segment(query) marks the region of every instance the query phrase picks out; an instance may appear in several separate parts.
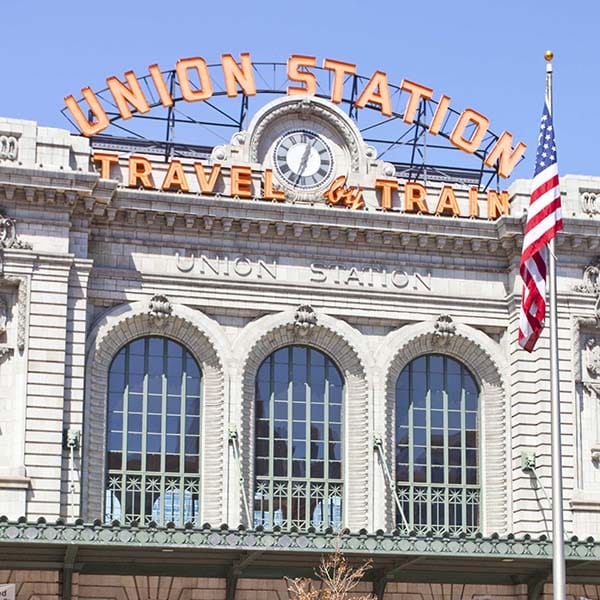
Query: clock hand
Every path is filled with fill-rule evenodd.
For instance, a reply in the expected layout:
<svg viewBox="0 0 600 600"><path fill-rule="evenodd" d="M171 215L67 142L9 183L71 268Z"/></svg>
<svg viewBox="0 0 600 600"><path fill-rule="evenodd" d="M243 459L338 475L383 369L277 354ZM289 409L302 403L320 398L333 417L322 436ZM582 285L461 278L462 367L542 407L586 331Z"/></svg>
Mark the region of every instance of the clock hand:
<svg viewBox="0 0 600 600"><path fill-rule="evenodd" d="M306 144L305 149L301 158L298 171L296 180L296 184L298 183L303 173L306 168L308 161L314 142L314 140Z"/></svg>

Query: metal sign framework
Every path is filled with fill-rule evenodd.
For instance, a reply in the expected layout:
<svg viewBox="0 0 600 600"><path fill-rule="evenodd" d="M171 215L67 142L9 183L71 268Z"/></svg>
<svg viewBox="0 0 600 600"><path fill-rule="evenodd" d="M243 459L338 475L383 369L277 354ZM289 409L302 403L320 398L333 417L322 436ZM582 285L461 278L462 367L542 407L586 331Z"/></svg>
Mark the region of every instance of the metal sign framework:
<svg viewBox="0 0 600 600"><path fill-rule="evenodd" d="M256 96L247 96L240 90L236 98L228 98L219 62L207 66L215 90L210 100L192 103L183 100L175 69L162 72L174 102L173 106L165 108L161 103L150 75L137 78L153 111L146 114L134 113L131 119L125 121L120 114L108 88L95 93L107 108L110 124L108 133L91 138L94 148L109 148L163 155L165 162L175 157L209 156L212 146L229 143L234 133L247 127L250 115L267 101L286 94L287 87L292 84L287 75L287 64L283 62L253 62L253 68L260 105ZM497 170L483 165L487 155L498 139L497 135L488 130L479 149L469 156L460 151L448 141L460 113L450 107L437 136L428 133L428 124L435 113L438 104L436 100L421 99L414 122L408 126L402 119L407 93L397 85L389 84L393 113L389 117L381 114L379 105L367 104L364 111L354 105L361 91L369 81L368 77L355 74L346 76L341 107L357 125L366 143L376 148L377 158L395 164L397 177L411 181L456 183L478 187L482 191L500 186ZM329 100L333 77L330 70L319 67L310 67L317 80L317 97ZM180 141L198 139L199 127L202 131L202 144L192 144ZM67 108L60 112L76 127ZM464 134L470 136L475 126L471 122Z"/></svg>

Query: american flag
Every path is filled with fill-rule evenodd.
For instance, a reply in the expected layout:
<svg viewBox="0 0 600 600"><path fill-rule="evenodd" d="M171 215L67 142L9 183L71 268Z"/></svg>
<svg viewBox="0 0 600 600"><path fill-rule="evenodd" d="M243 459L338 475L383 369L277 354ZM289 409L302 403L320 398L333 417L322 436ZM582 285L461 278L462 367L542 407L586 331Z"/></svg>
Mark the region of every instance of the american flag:
<svg viewBox="0 0 600 600"><path fill-rule="evenodd" d="M548 244L563 227L554 131L551 115L546 101L541 121L532 192L530 201L520 264L520 273L523 280L523 286L519 328L519 344L530 353L543 329L546 310L546 282L548 262Z"/></svg>

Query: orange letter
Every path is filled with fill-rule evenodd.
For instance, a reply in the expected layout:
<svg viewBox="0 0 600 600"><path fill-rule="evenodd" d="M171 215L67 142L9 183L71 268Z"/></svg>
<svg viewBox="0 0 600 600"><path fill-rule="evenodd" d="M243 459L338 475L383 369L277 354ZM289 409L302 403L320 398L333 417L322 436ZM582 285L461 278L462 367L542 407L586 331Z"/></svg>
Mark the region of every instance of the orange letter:
<svg viewBox="0 0 600 600"><path fill-rule="evenodd" d="M453 188L449 185L444 185L441 191L438 203L435 210L435 215L440 215L447 211L453 216L460 216L460 211Z"/></svg>
<svg viewBox="0 0 600 600"><path fill-rule="evenodd" d="M488 219L496 219L503 215L508 215L510 211L509 206L509 199L507 191L503 191L499 194L493 190L489 190L487 195L488 209Z"/></svg>
<svg viewBox="0 0 600 600"><path fill-rule="evenodd" d="M484 162L485 166L494 167L494 162L498 161L498 172L502 177L507 178L510 174L524 153L526 146L523 142L519 142L514 150L512 148L512 134L506 131L501 135L496 144L489 153Z"/></svg>
<svg viewBox="0 0 600 600"><path fill-rule="evenodd" d="M143 157L129 157L129 176L128 187L138 187L138 179L144 189L154 189L154 185L152 179L152 166L149 160Z"/></svg>
<svg viewBox="0 0 600 600"><path fill-rule="evenodd" d="M211 97L213 93L212 85L205 60L200 57L195 57L179 60L176 65L176 70L183 99L191 102L205 100ZM195 69L199 77L200 89L193 89L189 77L189 70Z"/></svg>
<svg viewBox="0 0 600 600"><path fill-rule="evenodd" d="M159 67L157 64L149 65L149 72L152 78L162 104L164 107L168 107L173 106L174 102L168 90L165 82Z"/></svg>
<svg viewBox="0 0 600 600"><path fill-rule="evenodd" d="M353 210L358 210L364 207L363 190L358 187L350 188L349 193L345 201L345 205L349 208Z"/></svg>
<svg viewBox="0 0 600 600"><path fill-rule="evenodd" d="M242 166L231 166L231 195L240 197L241 198L252 198L252 173L250 167Z"/></svg>
<svg viewBox="0 0 600 600"><path fill-rule="evenodd" d="M129 104L135 108L138 112L143 114L150 111L150 107L143 93L139 83L133 71L129 71L125 73L125 78L129 87L114 76L107 78L108 87L113 97L123 119L128 119L132 117L132 113L128 105Z"/></svg>
<svg viewBox="0 0 600 600"><path fill-rule="evenodd" d="M479 206L478 187L471 187L469 190L469 217L475 217L475 218L479 217Z"/></svg>
<svg viewBox="0 0 600 600"><path fill-rule="evenodd" d="M266 200L274 200L283 201L285 198L285 194L283 191L273 190L273 175L271 169L265 169L264 176L264 183L263 198Z"/></svg>
<svg viewBox="0 0 600 600"><path fill-rule="evenodd" d="M439 133L449 106L450 102L450 97L443 95L440 99L437 106L434 116L431 123L429 127L429 132L435 135Z"/></svg>
<svg viewBox="0 0 600 600"><path fill-rule="evenodd" d="M331 88L331 101L338 104L342 102L344 78L345 75L351 75L356 73L356 65L332 59L325 59L323 63L323 68L334 72L333 82Z"/></svg>
<svg viewBox="0 0 600 600"><path fill-rule="evenodd" d="M181 160L174 159L170 163L162 185L162 190L167 191L174 186L183 192L189 192L190 190Z"/></svg>
<svg viewBox="0 0 600 600"><path fill-rule="evenodd" d="M221 164L213 164L209 177L206 177L203 165L199 162L195 162L194 167L197 179L200 187L201 193L208 195L213 195L216 181L221 169Z"/></svg>
<svg viewBox="0 0 600 600"><path fill-rule="evenodd" d="M337 177L332 183L328 189L324 192L323 196L333 205L337 204L344 199L345 189L346 176L342 175Z"/></svg>
<svg viewBox="0 0 600 600"><path fill-rule="evenodd" d="M304 83L305 87L288 86L287 91L287 95L306 94L312 96L316 94L316 78L313 73L305 71L300 71L298 67L316 67L316 57L300 55L293 55L288 59L287 68L287 76L290 81Z"/></svg>
<svg viewBox="0 0 600 600"><path fill-rule="evenodd" d="M375 189L381 189L381 207L386 210L392 209L392 190L399 190L399 185L398 180L394 179L376 179L375 184Z"/></svg>
<svg viewBox="0 0 600 600"><path fill-rule="evenodd" d="M96 121L89 121L84 114L76 100L72 95L65 97L65 104L73 116L77 126L84 136L90 137L99 133L107 127L110 123L109 118L94 93L90 87L82 88L82 95L87 102Z"/></svg>
<svg viewBox="0 0 600 600"><path fill-rule="evenodd" d="M236 97L238 93L236 85L238 82L245 96L251 96L256 95L256 89L253 72L253 69L249 53L240 53L241 64L241 68L236 62L231 54L226 54L222 55L221 60L223 70L227 96L230 97Z"/></svg>
<svg viewBox="0 0 600 600"><path fill-rule="evenodd" d="M110 179L110 169L112 164L118 164L119 158L117 154L111 153L94 153L92 156L92 160L100 164L100 179Z"/></svg>
<svg viewBox="0 0 600 600"><path fill-rule="evenodd" d="M489 126L489 120L484 116L472 109L465 109L461 114L450 136L450 141L458 148L468 153L473 153L478 149L485 135ZM465 139L464 134L466 129L472 122L475 126L475 130L471 134L470 139Z"/></svg>
<svg viewBox="0 0 600 600"><path fill-rule="evenodd" d="M406 106L403 118L404 122L409 124L413 123L418 106L421 99L432 99L433 91L432 89L407 80L402 80L400 87L401 89L410 92L410 96Z"/></svg>
<svg viewBox="0 0 600 600"><path fill-rule="evenodd" d="M368 102L378 104L381 108L381 113L386 116L392 116L391 100L386 72L376 71L373 75L359 98L356 100L355 105L358 108L364 108ZM379 92L374 91L378 88Z"/></svg>
<svg viewBox="0 0 600 600"><path fill-rule="evenodd" d="M404 189L405 199L405 212L414 212L416 206L419 212L426 214L429 212L425 201L426 195L426 189L422 184L411 182L407 182Z"/></svg>

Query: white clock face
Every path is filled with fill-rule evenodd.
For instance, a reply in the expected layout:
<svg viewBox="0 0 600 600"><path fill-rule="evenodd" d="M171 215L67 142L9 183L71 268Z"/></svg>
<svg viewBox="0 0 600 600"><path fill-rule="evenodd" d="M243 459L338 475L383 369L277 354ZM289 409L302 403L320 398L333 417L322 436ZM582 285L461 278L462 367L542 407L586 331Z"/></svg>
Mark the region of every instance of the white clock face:
<svg viewBox="0 0 600 600"><path fill-rule="evenodd" d="M277 173L284 181L294 187L308 190L320 187L332 176L334 163L332 153L328 144L319 134L306 130L294 130L283 135L276 144L274 151L274 162Z"/></svg>

